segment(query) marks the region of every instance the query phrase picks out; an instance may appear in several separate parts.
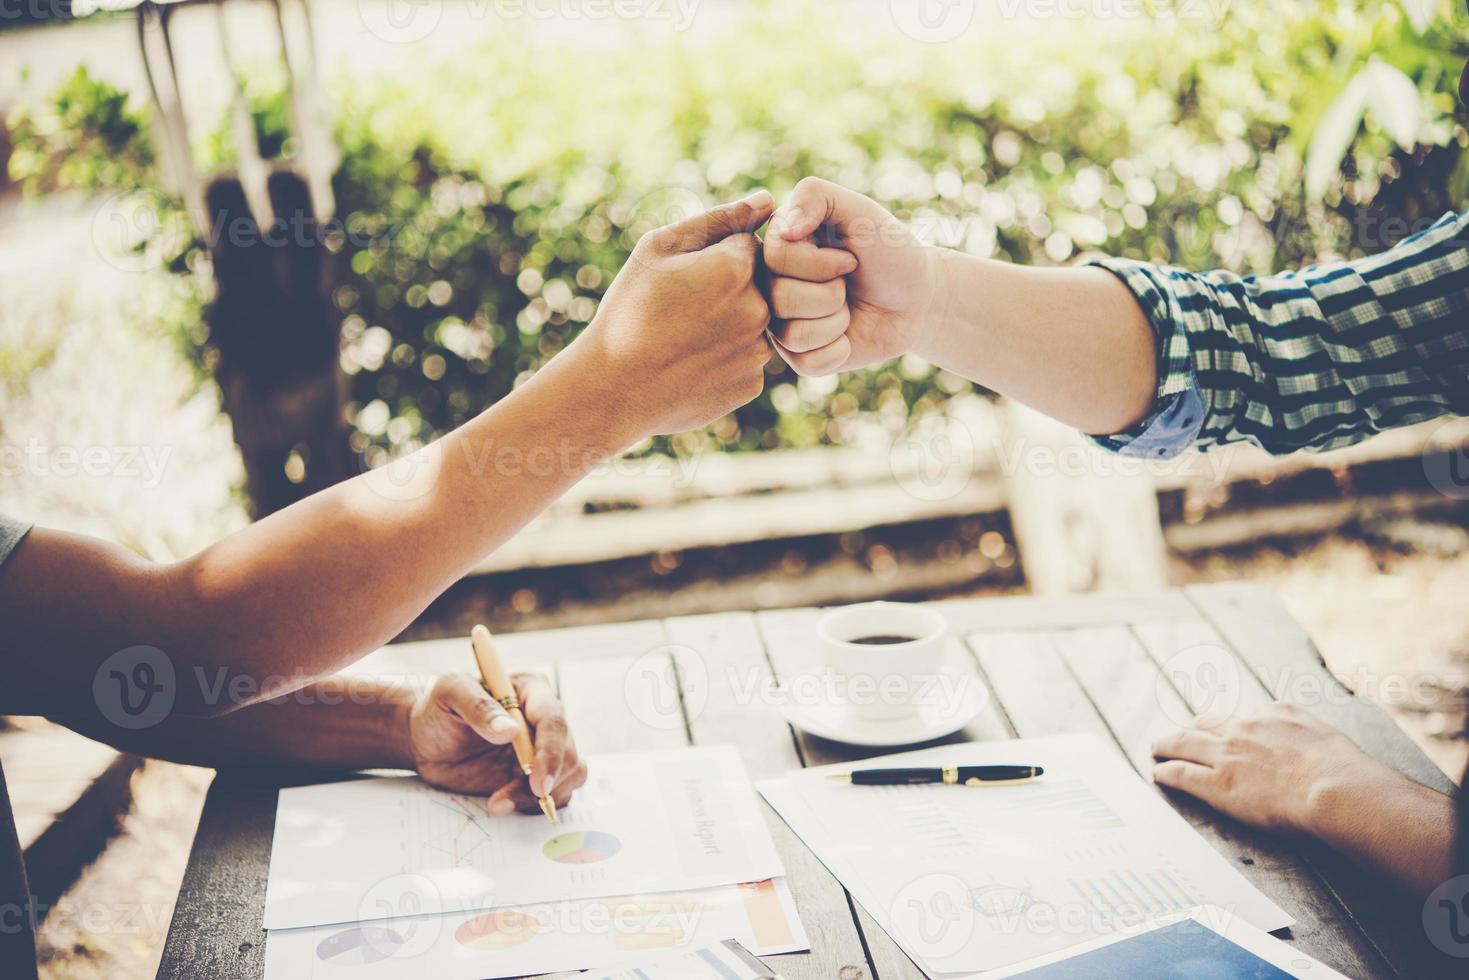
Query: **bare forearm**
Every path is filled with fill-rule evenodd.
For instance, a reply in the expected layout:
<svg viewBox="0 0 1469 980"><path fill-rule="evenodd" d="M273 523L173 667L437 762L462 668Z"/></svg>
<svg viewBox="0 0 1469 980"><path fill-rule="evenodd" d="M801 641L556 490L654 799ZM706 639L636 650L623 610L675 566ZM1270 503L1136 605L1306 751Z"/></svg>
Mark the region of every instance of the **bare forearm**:
<svg viewBox="0 0 1469 980"><path fill-rule="evenodd" d="M177 569L186 594L197 599L197 614L189 617L184 644L209 645L218 661L251 673L324 675L392 638L439 594L595 466L623 448L638 434L618 421L615 392L594 387L570 372L579 365L554 362L520 391L459 430L406 460L323 492L219 543Z"/></svg>
<svg viewBox="0 0 1469 980"><path fill-rule="evenodd" d="M1454 800L1376 762L1365 761L1351 771L1336 774L1312 792L1307 830L1326 844L1396 885L1406 893L1421 899L1452 875L1455 825Z"/></svg>
<svg viewBox="0 0 1469 980"><path fill-rule="evenodd" d="M1153 402L1156 380L1155 343L1150 326L1129 290L1111 274L1098 268L1035 269L936 248L937 284L920 355L953 372L1017 400L1081 430L1100 434L1121 431L1143 419Z"/></svg>
<svg viewBox="0 0 1469 980"><path fill-rule="evenodd" d="M279 764L347 770L414 767L408 739L408 715L415 698L410 688L373 681L328 678L273 701L254 705L219 719L195 719L173 716L155 726L139 731L126 731L96 715L57 715L55 721L125 751L185 764L212 767Z"/></svg>
<svg viewBox="0 0 1469 980"><path fill-rule="evenodd" d="M100 541L36 529L6 565L0 617L8 625L2 654L12 682L0 694L0 708L15 713L58 713L93 704L97 670L114 652L140 645L157 648L174 675L177 714L219 714L320 679L393 638L438 595L584 474L642 434L622 420L618 391L574 345L523 387L464 427L400 465L349 480L260 521L175 566L155 566Z"/></svg>

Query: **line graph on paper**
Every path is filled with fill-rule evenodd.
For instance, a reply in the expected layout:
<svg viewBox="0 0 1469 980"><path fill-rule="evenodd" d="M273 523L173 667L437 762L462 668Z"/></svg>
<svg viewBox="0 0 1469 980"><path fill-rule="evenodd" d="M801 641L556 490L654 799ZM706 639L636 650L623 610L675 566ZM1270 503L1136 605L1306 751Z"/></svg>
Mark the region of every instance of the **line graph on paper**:
<svg viewBox="0 0 1469 980"><path fill-rule="evenodd" d="M448 794L431 790L405 796L403 800L403 824L406 832L403 837L411 866L418 868L440 868L473 869L493 874L500 860L500 839L492 818L485 809L482 799Z"/></svg>

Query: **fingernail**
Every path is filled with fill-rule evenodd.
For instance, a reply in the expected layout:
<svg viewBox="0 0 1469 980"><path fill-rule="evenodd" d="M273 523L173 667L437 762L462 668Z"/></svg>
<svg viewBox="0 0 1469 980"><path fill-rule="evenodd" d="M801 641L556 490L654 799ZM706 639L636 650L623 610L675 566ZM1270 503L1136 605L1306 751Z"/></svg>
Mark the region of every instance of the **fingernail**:
<svg viewBox="0 0 1469 980"><path fill-rule="evenodd" d="M546 796L550 796L553 792L556 781L555 777L551 775L547 775L543 781L543 791L541 795Z"/></svg>
<svg viewBox="0 0 1469 980"><path fill-rule="evenodd" d="M757 208L773 202L773 198L769 191L762 188L755 191L745 197L745 202Z"/></svg>
<svg viewBox="0 0 1469 980"><path fill-rule="evenodd" d="M859 265L859 263L856 257L850 253L847 253L847 261L845 264L845 270L843 274L849 274L856 271Z"/></svg>
<svg viewBox="0 0 1469 980"><path fill-rule="evenodd" d="M490 724L491 731L499 735L513 737L519 733L518 727L513 720L502 715L494 718Z"/></svg>
<svg viewBox="0 0 1469 980"><path fill-rule="evenodd" d="M514 812L515 808L513 802L507 799L499 799L491 802L489 806L489 811L492 815L499 816L509 815Z"/></svg>
<svg viewBox="0 0 1469 980"><path fill-rule="evenodd" d="M779 213L772 222L778 232L784 235L786 231L797 223L803 214L803 209L798 205L790 205Z"/></svg>

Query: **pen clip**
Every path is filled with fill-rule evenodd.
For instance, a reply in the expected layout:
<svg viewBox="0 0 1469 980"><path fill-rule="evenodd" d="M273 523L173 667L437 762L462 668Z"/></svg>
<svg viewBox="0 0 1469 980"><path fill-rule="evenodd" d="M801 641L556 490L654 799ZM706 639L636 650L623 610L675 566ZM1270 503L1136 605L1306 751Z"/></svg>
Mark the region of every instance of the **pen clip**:
<svg viewBox="0 0 1469 980"><path fill-rule="evenodd" d="M982 780L976 777L972 777L964 781L963 785L970 787L978 787L982 788L1008 786L1033 782L1037 777L1032 775L1020 778L1000 780Z"/></svg>

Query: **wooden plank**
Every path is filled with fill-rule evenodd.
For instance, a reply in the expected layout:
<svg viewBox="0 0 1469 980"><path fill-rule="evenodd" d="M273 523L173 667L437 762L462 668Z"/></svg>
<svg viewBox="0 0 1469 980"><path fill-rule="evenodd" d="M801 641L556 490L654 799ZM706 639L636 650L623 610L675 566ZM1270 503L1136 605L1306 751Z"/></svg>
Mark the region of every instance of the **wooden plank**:
<svg viewBox="0 0 1469 980"><path fill-rule="evenodd" d="M511 670L523 670L532 665L551 665L570 659L583 660L599 656L614 657L636 656L663 642L662 626L656 619L515 633L496 633L497 645ZM389 644L343 669L341 673L352 676L410 676L461 671L473 665L466 659L469 642L466 636L442 639Z"/></svg>
<svg viewBox="0 0 1469 980"><path fill-rule="evenodd" d="M1106 456L1072 429L1011 399L1001 399L999 415L1004 443L1017 449L1015 464L1005 468L1011 523L1027 583L1036 595L1065 595L1097 590L1160 591L1166 586L1167 561L1153 476L1140 467L1111 465L1115 457Z"/></svg>
<svg viewBox="0 0 1469 980"><path fill-rule="evenodd" d="M667 620L668 639L678 653L690 732L695 744L728 743L736 745L753 780L772 778L803 765L792 733L771 695L774 680L753 615L747 613L731 613ZM812 953L767 958L788 980L829 980L834 977L861 977L870 968L847 893L817 858L763 799L762 805L812 946ZM881 971L883 977L906 975Z"/></svg>
<svg viewBox="0 0 1469 980"><path fill-rule="evenodd" d="M817 669L820 655L814 625L822 610L814 609L793 609L758 613L757 622L776 678L782 678ZM866 943L873 972L879 977L921 978L925 976L861 905L855 905L859 926ZM811 766L864 759L888 753L892 750L847 746L799 732L796 740L804 765ZM992 698L982 715L967 728L937 743L942 744L966 741L1007 738L1008 732ZM962 647L957 635L952 642Z"/></svg>
<svg viewBox="0 0 1469 980"><path fill-rule="evenodd" d="M967 634L986 631L1047 630L1148 621L1185 621L1198 619L1198 610L1178 590L1140 594L1102 593L1057 597L1010 596L994 598L938 600L928 605L945 616L956 633Z"/></svg>
<svg viewBox="0 0 1469 980"><path fill-rule="evenodd" d="M600 562L666 550L677 550L862 530L870 527L1003 511L1005 495L997 479L984 477L973 479L954 495L933 500L914 495L897 483L791 491L744 497L714 498L649 510L613 510L565 517L523 530L475 567L470 575L514 570Z"/></svg>
<svg viewBox="0 0 1469 980"><path fill-rule="evenodd" d="M658 642L635 656L604 657L559 663L556 667L559 691L580 752L584 755L612 752L675 748L690 744L671 650L659 623Z"/></svg>
<svg viewBox="0 0 1469 980"><path fill-rule="evenodd" d="M1356 697L1329 672L1314 644L1272 592L1246 582L1191 588L1188 593L1214 627L1226 638L1268 694L1297 703L1350 736L1375 758L1434 789L1453 795L1458 792L1451 782L1383 710ZM1309 861L1400 976L1407 978L1447 976L1464 964L1450 961L1424 940L1418 903L1405 900L1377 878L1340 855L1317 844L1307 849Z"/></svg>
<svg viewBox="0 0 1469 980"><path fill-rule="evenodd" d="M256 980L264 974L265 932L262 926L269 858L274 828L278 782L266 779L260 773L239 772L218 774L211 786L204 805L157 972L157 980Z"/></svg>
<svg viewBox="0 0 1469 980"><path fill-rule="evenodd" d="M1000 692L1000 696L1022 736L1087 730L1118 746L1141 777L1151 781L1152 741L1191 719L1188 707L1166 680L1127 627L1098 627L1000 639L978 636L971 640ZM1244 827L1193 801L1169 795L1170 802L1209 843L1239 867L1244 876L1298 920L1289 937L1300 948L1349 975L1359 977L1391 975L1372 947L1340 912L1331 895L1285 843Z"/></svg>

